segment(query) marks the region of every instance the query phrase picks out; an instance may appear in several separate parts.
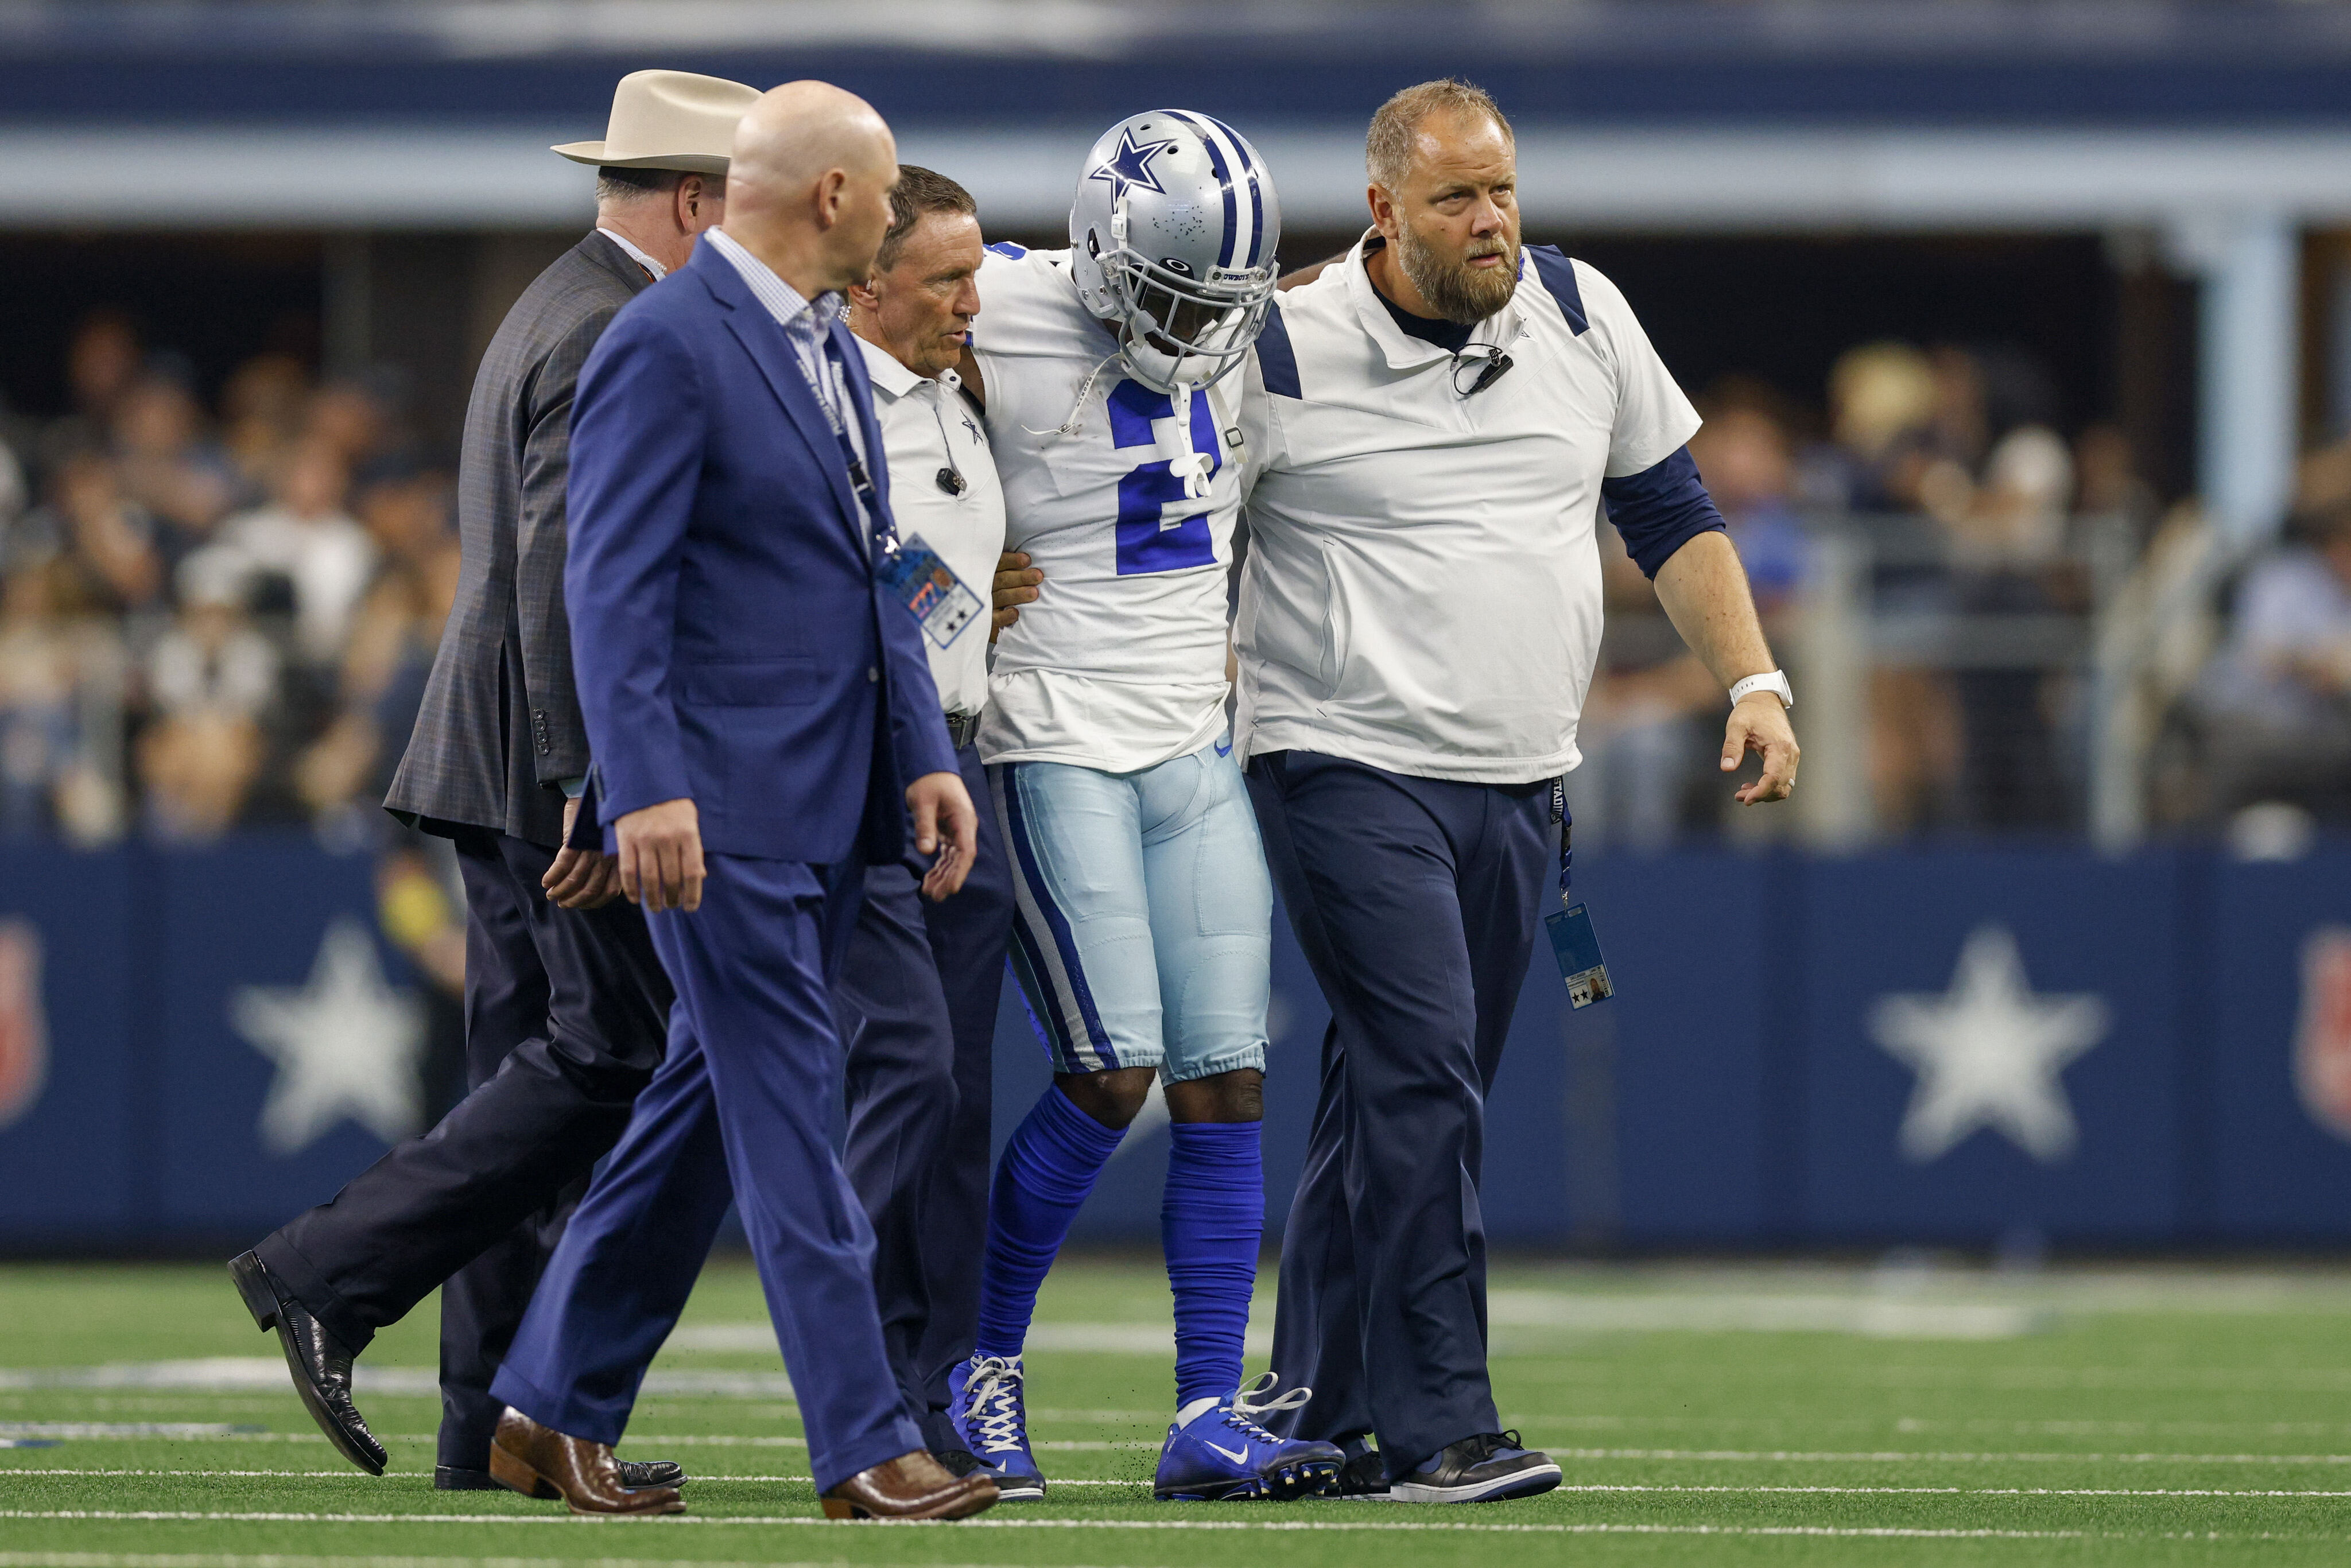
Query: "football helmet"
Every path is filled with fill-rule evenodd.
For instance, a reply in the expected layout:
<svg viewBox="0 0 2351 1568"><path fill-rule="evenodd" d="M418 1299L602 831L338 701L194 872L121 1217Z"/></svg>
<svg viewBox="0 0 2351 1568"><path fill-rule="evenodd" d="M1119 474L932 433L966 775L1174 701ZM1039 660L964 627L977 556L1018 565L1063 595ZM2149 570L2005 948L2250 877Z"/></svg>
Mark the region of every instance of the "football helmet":
<svg viewBox="0 0 2351 1568"><path fill-rule="evenodd" d="M1196 112L1160 110L1132 116L1105 131L1087 155L1071 214L1071 267L1082 300L1092 313L1118 329L1126 374L1151 388L1168 392L1212 384L1240 364L1261 329L1276 289L1280 210L1270 173L1249 142L1220 121Z"/></svg>

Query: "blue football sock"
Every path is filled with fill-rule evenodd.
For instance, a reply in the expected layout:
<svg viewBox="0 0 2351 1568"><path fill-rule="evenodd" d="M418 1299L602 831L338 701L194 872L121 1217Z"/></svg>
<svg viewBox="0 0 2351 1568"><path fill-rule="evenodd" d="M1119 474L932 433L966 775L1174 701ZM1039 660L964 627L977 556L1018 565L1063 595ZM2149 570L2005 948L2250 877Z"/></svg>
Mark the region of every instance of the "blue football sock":
<svg viewBox="0 0 2351 1568"><path fill-rule="evenodd" d="M1243 1373L1243 1347L1263 1227L1260 1123L1175 1123L1163 1204L1163 1242L1174 1299L1178 1408L1202 1398L1225 1398L1238 1387Z"/></svg>
<svg viewBox="0 0 2351 1568"><path fill-rule="evenodd" d="M1055 1085L1041 1097L1007 1144L993 1184L976 1349L980 1356L1020 1356L1039 1290L1076 1216L1124 1133L1096 1122Z"/></svg>

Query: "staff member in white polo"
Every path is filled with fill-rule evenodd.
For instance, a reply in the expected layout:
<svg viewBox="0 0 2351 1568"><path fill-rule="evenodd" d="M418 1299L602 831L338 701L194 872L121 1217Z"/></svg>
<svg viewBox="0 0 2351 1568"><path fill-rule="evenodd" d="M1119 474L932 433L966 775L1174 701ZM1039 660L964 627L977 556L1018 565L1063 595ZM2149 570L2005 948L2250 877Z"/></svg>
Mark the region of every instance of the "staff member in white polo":
<svg viewBox="0 0 2351 1568"><path fill-rule="evenodd" d="M1242 437L1259 467L1239 603L1237 740L1283 904L1333 1012L1311 1145L1286 1229L1272 1366L1284 1384L1314 1389L1287 1435L1346 1446L1343 1491L1426 1502L1525 1497L1560 1484L1559 1468L1499 1428L1485 1357L1484 1239L1479 1206L1483 1109L1562 845L1557 779L1575 765L1577 713L1593 671L1603 610L1595 529L1603 502L1679 631L1734 695L1721 767L1761 752L1761 777L1736 792L1748 804L1786 797L1797 766L1787 686L1766 647L1740 565L1684 446L1700 423L1612 283L1552 247L1520 247L1512 131L1489 96L1468 84L1437 80L1400 91L1373 119L1366 152L1374 231L1311 281L1285 294L1261 338Z"/></svg>
<svg viewBox="0 0 2351 1568"><path fill-rule="evenodd" d="M922 862L873 866L835 991L846 1048L849 1127L842 1165L876 1231L875 1292L892 1370L933 1454L959 1478L977 1466L946 1421L946 1372L973 1354L989 1179L990 1053L1011 921L1013 887L993 817L981 825L977 860L960 892L938 904L921 898ZM891 502L902 538L928 545L975 594L987 595L1005 539L1005 503L979 413L967 403L954 369L980 302L976 281L984 251L973 197L955 181L925 168L901 164L890 225L868 284L850 289L849 322L863 350L891 480ZM926 639L930 665L967 787L987 787L974 739L987 695L987 615L979 613L945 645Z"/></svg>

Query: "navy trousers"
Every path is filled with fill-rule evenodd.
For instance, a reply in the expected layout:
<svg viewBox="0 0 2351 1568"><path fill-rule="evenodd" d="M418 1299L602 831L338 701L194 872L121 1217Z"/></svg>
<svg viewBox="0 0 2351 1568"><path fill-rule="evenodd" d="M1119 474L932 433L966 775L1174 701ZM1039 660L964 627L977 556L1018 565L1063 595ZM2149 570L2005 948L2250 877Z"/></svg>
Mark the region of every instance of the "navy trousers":
<svg viewBox="0 0 2351 1568"><path fill-rule="evenodd" d="M974 1354L990 1175L992 1045L1012 913L1010 873L994 813L981 810L977 857L962 890L941 904L920 895L923 864L914 859L866 872L864 897L834 992L847 1052L848 1128L843 1164L876 1235L874 1282L884 1343L898 1387L934 1452L962 1447L946 1418L948 1372ZM987 800L985 775L973 746L959 752L959 768L975 801Z"/></svg>
<svg viewBox="0 0 2351 1568"><path fill-rule="evenodd" d="M873 1231L835 1155L831 1134L844 1068L830 988L862 897L862 866L825 866L708 853L701 909L648 916L654 944L677 990L666 1059L638 1101L626 1133L580 1202L492 1388L494 1395L549 1428L609 1444L621 1438L646 1366L674 1329L732 1198L741 1214L803 1421L819 1491L924 1445L904 1408L883 1347L872 1281Z"/></svg>
<svg viewBox="0 0 2351 1568"><path fill-rule="evenodd" d="M483 1472L502 1402L489 1386L590 1168L622 1135L634 1098L651 1079L663 1053L673 992L638 909L618 900L597 910L566 911L550 904L539 885L553 851L510 836L468 827L454 836L467 901L466 1044L470 1092L432 1129L389 1150L329 1202L304 1213L257 1245L258 1255L321 1322L356 1350L444 1282L438 1464Z"/></svg>
<svg viewBox="0 0 2351 1568"><path fill-rule="evenodd" d="M1390 1478L1399 1477L1456 1440L1499 1429L1488 1374L1484 1233L1479 1206L1484 1107L1522 983L1556 853L1548 782L1495 787L1402 776L1350 761L1295 751L1253 757L1247 773L1268 856L1290 921L1332 1010L1308 1156L1284 1233L1272 1364L1285 1386L1311 1385L1312 1400L1290 1416L1290 1436L1332 1440L1375 1433Z"/></svg>

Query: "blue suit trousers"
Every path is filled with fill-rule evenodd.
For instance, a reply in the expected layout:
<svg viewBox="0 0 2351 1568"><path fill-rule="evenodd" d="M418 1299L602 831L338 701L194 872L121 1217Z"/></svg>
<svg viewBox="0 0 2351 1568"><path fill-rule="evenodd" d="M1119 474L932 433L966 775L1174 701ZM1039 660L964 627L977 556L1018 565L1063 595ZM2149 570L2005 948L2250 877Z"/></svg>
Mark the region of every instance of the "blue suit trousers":
<svg viewBox="0 0 2351 1568"><path fill-rule="evenodd" d="M1487 1367L1486 1246L1479 1205L1484 1110L1522 984L1557 849L1549 784L1483 785L1404 776L1348 760L1294 751L1252 757L1247 775L1271 869L1301 945L1332 1010L1307 1159L1284 1233L1271 1366L1285 1386L1311 1385L1312 1400L1290 1417L1290 1436L1333 1440L1375 1432L1391 1479L1462 1438L1499 1429Z"/></svg>
<svg viewBox="0 0 2351 1568"><path fill-rule="evenodd" d="M903 1402L882 1341L872 1277L873 1231L835 1155L831 1134L841 1092L843 1057L829 986L862 901L862 869L706 853L703 905L692 915L672 911L648 917L654 946L677 990L667 1053L611 1159L590 1186L551 1260L492 1392L545 1426L578 1437L617 1443L646 1368L682 1312L732 1197L740 1210L806 1429L818 1490L925 1445Z"/></svg>

